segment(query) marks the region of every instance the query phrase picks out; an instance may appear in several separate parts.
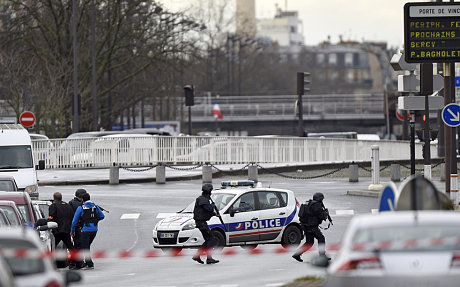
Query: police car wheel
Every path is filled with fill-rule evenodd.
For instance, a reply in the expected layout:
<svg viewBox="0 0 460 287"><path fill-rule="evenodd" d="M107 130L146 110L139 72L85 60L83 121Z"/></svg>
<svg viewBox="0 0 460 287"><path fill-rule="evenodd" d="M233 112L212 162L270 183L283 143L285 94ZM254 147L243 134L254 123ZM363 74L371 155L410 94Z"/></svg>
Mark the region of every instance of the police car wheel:
<svg viewBox="0 0 460 287"><path fill-rule="evenodd" d="M222 232L216 230L212 230L211 233L216 240L217 241L216 246L217 248L221 247L221 248L225 246L226 244L226 240L224 234L222 234Z"/></svg>
<svg viewBox="0 0 460 287"><path fill-rule="evenodd" d="M300 244L302 237L302 233L300 229L296 226L291 225L286 228L283 234L282 238L282 242L283 247L288 247L291 245L296 245Z"/></svg>

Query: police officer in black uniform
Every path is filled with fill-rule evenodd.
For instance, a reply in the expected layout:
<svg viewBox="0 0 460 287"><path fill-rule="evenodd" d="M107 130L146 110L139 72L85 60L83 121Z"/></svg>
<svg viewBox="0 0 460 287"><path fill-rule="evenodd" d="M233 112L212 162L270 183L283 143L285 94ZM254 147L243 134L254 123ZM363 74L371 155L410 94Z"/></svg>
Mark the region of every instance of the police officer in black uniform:
<svg viewBox="0 0 460 287"><path fill-rule="evenodd" d="M215 205L211 201L211 192L213 188L212 184L207 183L202 186L202 194L196 200L194 208L194 218L196 226L202 234L205 241L201 247L207 249L207 257L206 264L214 264L220 261L213 259L210 250L216 245L217 241L212 235L211 231L206 222L213 216L218 216L215 210ZM200 249L192 259L200 264L204 264L200 257Z"/></svg>
<svg viewBox="0 0 460 287"><path fill-rule="evenodd" d="M75 250L74 245L71 240L70 231L72 221L74 213L72 207L68 204L62 200L62 194L59 192L55 192L53 195L53 203L49 207L49 221L57 222L58 227L52 230L55 240L55 244L54 249L62 241L65 246L68 250ZM77 262L71 262L69 266L72 270L75 265L76 267ZM62 262L59 262L58 267L64 267Z"/></svg>
<svg viewBox="0 0 460 287"><path fill-rule="evenodd" d="M77 189L75 193L75 197L73 199L69 201L69 205L73 208L73 212L72 219L78 207L82 205L83 203L83 198L82 200L83 195L88 192L84 189ZM81 224L80 224L76 227L75 232L75 234L73 238L74 247L79 250L82 249L81 242ZM79 269L83 267L85 262L81 261L77 262L76 266L72 265L69 269Z"/></svg>
<svg viewBox="0 0 460 287"><path fill-rule="evenodd" d="M301 223L302 228L304 232L306 240L303 246L294 253L293 258L300 262L304 262L303 261L300 256L307 251L313 246L314 242L314 238L316 238L318 242L318 247L320 255L325 255L325 238L319 227L322 221L325 221L328 217L328 212L324 209L323 204L324 195L318 192L313 195L313 199L308 201L307 204L302 204L302 205L299 211L299 219Z"/></svg>

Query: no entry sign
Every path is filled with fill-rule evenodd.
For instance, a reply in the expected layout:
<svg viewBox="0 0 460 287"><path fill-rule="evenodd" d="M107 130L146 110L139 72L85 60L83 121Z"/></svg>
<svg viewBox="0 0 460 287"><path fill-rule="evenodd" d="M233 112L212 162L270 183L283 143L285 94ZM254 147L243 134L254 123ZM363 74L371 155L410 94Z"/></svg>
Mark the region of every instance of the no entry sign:
<svg viewBox="0 0 460 287"><path fill-rule="evenodd" d="M20 123L25 127L32 127L35 123L35 116L32 112L28 111L25 111L20 115L19 119Z"/></svg>

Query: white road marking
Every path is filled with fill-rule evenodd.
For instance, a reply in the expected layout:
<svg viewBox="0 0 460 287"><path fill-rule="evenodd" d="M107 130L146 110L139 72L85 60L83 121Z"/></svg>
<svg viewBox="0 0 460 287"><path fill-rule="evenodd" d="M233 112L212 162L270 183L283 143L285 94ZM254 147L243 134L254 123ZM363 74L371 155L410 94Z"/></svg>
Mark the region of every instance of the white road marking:
<svg viewBox="0 0 460 287"><path fill-rule="evenodd" d="M270 283L263 286L272 287L276 287L285 285L287 283Z"/></svg>
<svg viewBox="0 0 460 287"><path fill-rule="evenodd" d="M169 217L170 216L177 214L175 213L158 213L157 217L156 218L160 219Z"/></svg>
<svg viewBox="0 0 460 287"><path fill-rule="evenodd" d="M119 218L123 220L124 219L138 219L140 215L140 213L134 213L130 214L124 214Z"/></svg>
<svg viewBox="0 0 460 287"><path fill-rule="evenodd" d="M336 215L354 215L354 210L336 210Z"/></svg>

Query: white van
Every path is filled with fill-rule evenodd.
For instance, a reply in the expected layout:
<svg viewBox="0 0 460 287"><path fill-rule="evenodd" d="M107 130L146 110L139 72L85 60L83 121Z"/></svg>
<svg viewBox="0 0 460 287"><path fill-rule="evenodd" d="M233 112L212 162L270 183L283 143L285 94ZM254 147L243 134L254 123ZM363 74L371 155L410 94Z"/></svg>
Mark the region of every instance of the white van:
<svg viewBox="0 0 460 287"><path fill-rule="evenodd" d="M21 124L0 124L0 175L11 176L15 179L19 190L27 191L31 198L38 198L37 169L44 169L44 161L39 162L38 166L35 165L32 153L31 139L27 130Z"/></svg>

